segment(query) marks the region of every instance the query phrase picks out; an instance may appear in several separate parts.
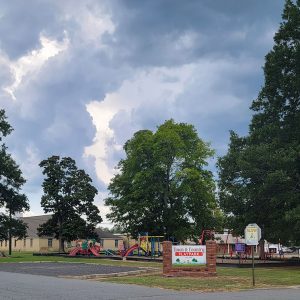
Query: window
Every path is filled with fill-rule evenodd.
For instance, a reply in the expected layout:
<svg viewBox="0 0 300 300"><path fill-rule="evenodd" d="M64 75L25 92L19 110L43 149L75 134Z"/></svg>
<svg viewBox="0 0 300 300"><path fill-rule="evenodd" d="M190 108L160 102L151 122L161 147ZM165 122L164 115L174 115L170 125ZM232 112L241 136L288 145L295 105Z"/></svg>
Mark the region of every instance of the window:
<svg viewBox="0 0 300 300"><path fill-rule="evenodd" d="M26 238L24 238L23 242L23 246L26 247Z"/></svg>
<svg viewBox="0 0 300 300"><path fill-rule="evenodd" d="M17 247L17 240L15 238L14 243L14 247Z"/></svg>
<svg viewBox="0 0 300 300"><path fill-rule="evenodd" d="M7 247L7 240L5 240L5 247Z"/></svg>
<svg viewBox="0 0 300 300"><path fill-rule="evenodd" d="M115 240L115 248L118 248L118 240Z"/></svg>
<svg viewBox="0 0 300 300"><path fill-rule="evenodd" d="M30 242L30 247L33 247L33 239L31 237Z"/></svg>
<svg viewBox="0 0 300 300"><path fill-rule="evenodd" d="M103 247L104 247L104 240L102 239L100 239L100 246Z"/></svg>
<svg viewBox="0 0 300 300"><path fill-rule="evenodd" d="M52 239L48 239L48 247L51 248L52 248L52 243L53 239L51 238Z"/></svg>

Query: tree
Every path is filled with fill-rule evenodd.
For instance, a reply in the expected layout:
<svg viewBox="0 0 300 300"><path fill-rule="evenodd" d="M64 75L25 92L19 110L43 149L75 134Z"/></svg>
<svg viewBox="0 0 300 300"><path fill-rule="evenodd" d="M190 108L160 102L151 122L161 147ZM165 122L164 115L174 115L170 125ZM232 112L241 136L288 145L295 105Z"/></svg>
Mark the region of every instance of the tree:
<svg viewBox="0 0 300 300"><path fill-rule="evenodd" d="M12 237L19 239L26 237L27 227L21 220L15 218L15 214L29 209L28 201L25 195L20 192L25 180L22 176L22 173L19 167L7 151L7 148L3 142L3 138L10 134L13 130L9 123L7 122L4 110L0 110L0 207L5 211L0 213L0 240L9 240L9 255L11 255L12 249Z"/></svg>
<svg viewBox="0 0 300 300"><path fill-rule="evenodd" d="M267 54L264 69L265 83L260 92L257 99L253 101L251 108L254 112L251 122L248 136L240 137L232 131L228 153L224 157L220 158L218 163L220 180L219 185L221 206L228 215L228 219L232 227L241 232L248 223L255 222L262 227L266 238L277 243L280 238L281 242L300 243L300 1L294 2L288 0L285 5L282 22L279 29L274 38L275 44L272 50Z"/></svg>
<svg viewBox="0 0 300 300"><path fill-rule="evenodd" d="M52 217L38 228L39 235L54 235L59 241L59 252L64 251L64 241L71 241L79 238L96 237L97 235L94 231L97 224L103 221L99 213L99 209L93 203L98 190L92 184L92 180L88 174L83 170L78 169L74 160L69 157L60 158L59 156L52 156L39 164L43 169L43 173L46 177L42 185L44 193L41 200L41 205L46 213L52 213Z"/></svg>
<svg viewBox="0 0 300 300"><path fill-rule="evenodd" d="M136 238L139 232L148 232L155 235L163 235L167 237L175 237L178 241L195 234L199 236L203 228L210 228L216 225L213 213L217 209L214 194L215 187L211 172L205 169L207 165L206 161L213 153L209 146L199 138L194 126L183 123L176 123L171 119L158 127L156 133L149 130L143 130L136 132L132 138L126 142L124 149L127 157L121 160L118 165L119 172L112 180L109 186L110 195L105 201L106 205L110 206L111 212L108 218Z"/></svg>

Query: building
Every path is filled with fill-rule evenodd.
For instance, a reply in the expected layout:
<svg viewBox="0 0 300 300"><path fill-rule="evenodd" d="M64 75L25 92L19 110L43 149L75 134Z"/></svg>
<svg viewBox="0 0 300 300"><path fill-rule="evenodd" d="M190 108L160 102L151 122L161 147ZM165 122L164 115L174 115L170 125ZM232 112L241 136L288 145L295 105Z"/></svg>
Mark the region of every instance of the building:
<svg viewBox="0 0 300 300"><path fill-rule="evenodd" d="M37 233L37 228L42 224L48 221L51 215L39 215L41 216L23 217L19 218L26 223L28 227L27 231L27 235L26 239L18 240L15 238L12 239L12 251L45 252L57 252L59 249L59 241L52 236L47 236L39 237ZM97 227L96 231L99 237L98 242L100 243L103 250L117 250L123 246L123 237L104 231ZM0 251L8 251L8 241L0 241ZM71 247L77 243L75 241L70 243L66 243L66 249Z"/></svg>

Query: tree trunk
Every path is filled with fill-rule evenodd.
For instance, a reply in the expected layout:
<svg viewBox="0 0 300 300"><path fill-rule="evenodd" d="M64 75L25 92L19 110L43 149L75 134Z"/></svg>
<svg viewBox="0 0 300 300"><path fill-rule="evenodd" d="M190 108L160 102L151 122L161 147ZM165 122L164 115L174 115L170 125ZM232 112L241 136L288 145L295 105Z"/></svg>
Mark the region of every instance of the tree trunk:
<svg viewBox="0 0 300 300"><path fill-rule="evenodd" d="M261 259L265 259L265 249L264 251L265 246L264 248L265 240L263 239L262 238L259 242L259 258Z"/></svg>
<svg viewBox="0 0 300 300"><path fill-rule="evenodd" d="M167 167L166 173L166 177L165 188L163 197L164 205L164 212L165 234L169 237L170 237L169 226L169 222L170 222L169 218L170 216L168 207L169 199L169 194L170 170L171 166L169 164Z"/></svg>
<svg viewBox="0 0 300 300"><path fill-rule="evenodd" d="M62 251L62 247L63 249L62 244L62 240L63 242L62 235L62 222L60 217L59 219L59 253L63 252Z"/></svg>
<svg viewBox="0 0 300 300"><path fill-rule="evenodd" d="M261 259L265 259L265 228L264 224L262 224L261 235L261 240L259 242L259 258Z"/></svg>
<svg viewBox="0 0 300 300"><path fill-rule="evenodd" d="M11 208L9 211L9 227L8 232L9 248L9 255L13 254L12 253L12 238L11 227L11 223L12 217Z"/></svg>
<svg viewBox="0 0 300 300"><path fill-rule="evenodd" d="M64 245L64 241L65 241L62 237L60 243L61 243L60 248L63 253L65 253Z"/></svg>
<svg viewBox="0 0 300 300"><path fill-rule="evenodd" d="M13 254L12 253L12 240L11 231L9 228L9 235L8 239L9 245L9 255Z"/></svg>

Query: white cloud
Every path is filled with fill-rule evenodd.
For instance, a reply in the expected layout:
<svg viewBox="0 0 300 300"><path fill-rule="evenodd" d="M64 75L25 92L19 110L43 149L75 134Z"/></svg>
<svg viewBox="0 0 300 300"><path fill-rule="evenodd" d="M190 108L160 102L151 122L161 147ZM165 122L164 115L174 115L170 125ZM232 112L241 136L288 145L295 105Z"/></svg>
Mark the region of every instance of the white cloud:
<svg viewBox="0 0 300 300"><path fill-rule="evenodd" d="M96 128L96 134L93 145L85 148L84 156L91 156L95 158L95 167L97 176L103 183L108 184L116 171L114 169L119 159L123 156L122 147L126 140L132 137L133 133L148 126L160 125L165 119L173 118L177 121L189 122L193 124L199 120L205 120L225 118L224 111L231 118L236 115L236 119L244 118L244 112L248 110L248 103L234 92L241 87L229 77L229 75L237 77L241 74L256 72L256 62L242 60L238 61L221 59L213 61L203 59L196 63L174 68L153 68L147 71L139 72L131 80L126 80L116 92L107 94L102 101L92 101L86 107Z"/></svg>
<svg viewBox="0 0 300 300"><path fill-rule="evenodd" d="M25 155L26 159L22 160L18 159L17 161L22 161L20 165L20 167L23 173L25 178L27 178L27 180L32 180L40 177L41 173L41 168L40 170L39 164L42 159L39 151L37 147L33 144L28 144L25 148Z"/></svg>
<svg viewBox="0 0 300 300"><path fill-rule="evenodd" d="M188 32L183 33L185 34L180 35L176 42L174 46L176 50L180 50L179 51L191 49L195 46L196 43L198 38L198 34L196 32L190 31ZM204 38L202 35L202 39Z"/></svg>
<svg viewBox="0 0 300 300"><path fill-rule="evenodd" d="M116 27L112 20L110 15L104 11L100 4L96 2L77 2L75 6L73 0L68 2L63 2L61 9L62 9L65 21L77 22L78 31L74 32L77 39L85 43L93 42L93 47L102 48L105 46L101 43L101 39L104 33L113 34Z"/></svg>
<svg viewBox="0 0 300 300"><path fill-rule="evenodd" d="M24 79L27 79L32 75L36 74L42 67L48 59L55 56L68 48L69 41L66 35L62 43L56 40L52 40L42 35L41 34L40 40L41 48L33 50L29 53L23 56L16 61L10 61L6 58L6 63L9 67L12 74L13 74L14 80L12 84L3 89L11 96L13 100L16 100L15 92L18 88Z"/></svg>
<svg viewBox="0 0 300 300"><path fill-rule="evenodd" d="M123 145L116 135L117 134L111 124L113 120L118 114L122 114L123 121L128 128L124 128L124 134L123 138L128 139L132 133L140 128L131 123L131 118L135 111L143 106L145 107L157 105L166 107L172 107L172 103L180 93L184 90L184 86L192 71L193 67L192 64L178 68L155 68L146 72L140 72L133 78L124 82L116 93L107 94L103 101L93 101L87 105L87 110L90 114L97 131L93 145L85 148L84 156L94 156L96 160L96 172L99 179L107 185L114 174L114 167L117 161L110 161L111 153L120 151ZM127 133L125 129L129 129Z"/></svg>

